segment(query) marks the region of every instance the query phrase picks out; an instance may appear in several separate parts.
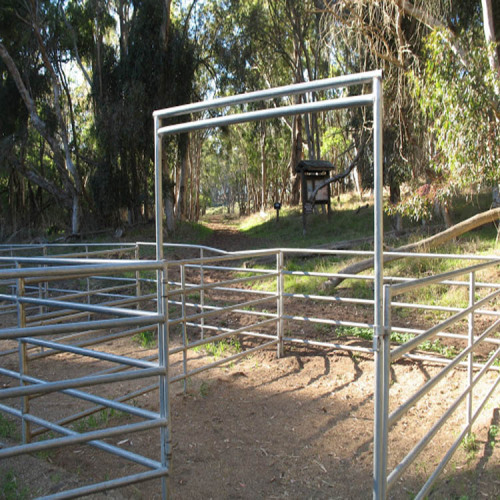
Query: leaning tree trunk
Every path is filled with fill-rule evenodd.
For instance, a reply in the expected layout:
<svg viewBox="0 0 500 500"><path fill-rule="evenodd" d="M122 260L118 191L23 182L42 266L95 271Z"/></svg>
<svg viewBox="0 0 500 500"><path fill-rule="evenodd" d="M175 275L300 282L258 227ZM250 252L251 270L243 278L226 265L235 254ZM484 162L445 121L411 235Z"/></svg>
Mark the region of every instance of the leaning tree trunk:
<svg viewBox="0 0 500 500"><path fill-rule="evenodd" d="M417 256L419 251L426 250L439 246L465 233L488 223L496 221L500 219L500 208L496 208L476 215L464 221L459 223L444 231L418 242L406 245L392 250L399 252L416 252ZM363 271L374 267L374 259L370 258L348 266L341 270L338 274L357 274ZM345 278L338 277L328 280L324 285L328 287L335 287L344 281ZM384 264L390 262L404 258L405 257L390 255L384 255L383 260Z"/></svg>

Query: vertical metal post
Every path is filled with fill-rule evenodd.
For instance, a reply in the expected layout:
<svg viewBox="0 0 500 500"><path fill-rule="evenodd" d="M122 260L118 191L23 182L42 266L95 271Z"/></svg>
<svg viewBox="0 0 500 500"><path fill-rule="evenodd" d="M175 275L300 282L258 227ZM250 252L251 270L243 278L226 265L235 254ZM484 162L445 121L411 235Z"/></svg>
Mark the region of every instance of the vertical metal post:
<svg viewBox="0 0 500 500"><path fill-rule="evenodd" d="M374 189L374 270L375 274L374 291L374 324L375 376L375 407L374 430L374 463L373 486L373 498L379 500L386 499L386 471L387 439L388 385L387 381L389 370L389 341L384 330L383 277L383 124L382 120L383 112L382 85L381 76L374 76L373 81L373 92L374 98L373 107ZM386 319L390 322L390 317ZM390 323L386 326L390 328Z"/></svg>
<svg viewBox="0 0 500 500"><path fill-rule="evenodd" d="M181 325L182 331L183 353L183 366L184 376L183 383L184 393L188 392L187 391L187 343L188 345L187 337L186 314L186 308L185 304L186 300L186 289L185 270L185 266L181 264L180 268L181 288L182 291L181 296L181 314L182 320Z"/></svg>
<svg viewBox="0 0 500 500"><path fill-rule="evenodd" d="M155 219L156 241L156 260L163 260L163 205L162 182L162 139L158 134L158 130L160 127L160 119L155 116L154 119L154 127L155 167Z"/></svg>
<svg viewBox="0 0 500 500"><path fill-rule="evenodd" d="M139 268L135 273L135 277L136 281L135 285L136 291L137 305L137 309L141 308L139 299L141 295L140 269L139 271ZM140 248L138 243L136 243L135 248L134 257L136 261L140 261Z"/></svg>
<svg viewBox="0 0 500 500"><path fill-rule="evenodd" d="M168 270L166 265L163 270L157 270L157 301L158 313L164 315L164 321L158 325L158 334L159 360L160 366L165 368L165 375L160 376L160 415L168 420L167 426L161 428L161 456L162 466L170 467L171 451L171 432L170 425L168 363L168 299L167 295L168 279ZM163 211L162 176L162 151L161 137L157 134L160 126L160 119L154 116L154 145L155 151L154 155L155 169L155 221L156 243L156 257L158 261L163 260ZM162 477L162 498L166 499L168 495L168 477Z"/></svg>
<svg viewBox="0 0 500 500"><path fill-rule="evenodd" d="M384 287L384 323L383 334L377 337L377 348L375 354L375 376L374 447L374 469L373 498L379 500L387 498L387 469L388 447L388 419L389 397L390 375L390 345L391 323L391 288L389 284Z"/></svg>
<svg viewBox="0 0 500 500"><path fill-rule="evenodd" d="M473 352L468 353L468 387L471 388L467 400L467 422L468 432L472 431L471 430L473 403L472 383L473 379ZM475 302L475 272L471 272L469 278L469 307L473 306ZM468 323L468 346L470 347L474 341L474 313L473 311L469 314Z"/></svg>
<svg viewBox="0 0 500 500"><path fill-rule="evenodd" d="M161 448L161 460L162 466L170 470L171 458L171 422L170 409L169 386L169 344L168 321L169 317L168 308L168 268L165 263L164 269L157 272L159 294L157 306L158 314L163 315L164 319L158 325L158 358L159 366L164 369L164 373L160 375L159 386L160 417L168 422L160 428ZM162 496L164 500L168 498L168 475L161 478Z"/></svg>
<svg viewBox="0 0 500 500"><path fill-rule="evenodd" d="M205 298L204 283L204 269L203 265L204 253L203 248L200 248L200 257L201 261L200 266L200 283L201 287L200 294L200 305L201 313L204 313ZM203 315L200 320L201 326L201 339L204 339L204 331L205 319Z"/></svg>
<svg viewBox="0 0 500 500"><path fill-rule="evenodd" d="M19 278L17 281L17 318L18 328L26 328L26 305L19 301L25 294L25 282L24 278ZM21 337L18 342L19 363L20 383L21 387L25 385L24 377L29 375L28 357L27 346ZM31 426L29 421L25 420L24 415L30 413L30 400L29 396L23 396L21 399L21 410L23 415L22 422L22 440L24 444L31 442ZM21 267L18 263L15 267L19 268Z"/></svg>
<svg viewBox="0 0 500 500"><path fill-rule="evenodd" d="M278 340L277 349L277 357L280 358L284 356L283 329L283 297L284 283L283 266L284 258L283 253L280 249L276 255L277 265L277 317L277 336Z"/></svg>
<svg viewBox="0 0 500 500"><path fill-rule="evenodd" d="M46 281L42 283L42 287L43 291L42 296L43 300L48 298L48 290L49 288L48 281ZM44 245L43 248L43 257L47 257L48 253L48 249L46 245ZM46 306L41 306L41 313L44 314L48 311ZM44 348L44 347L40 348L43 352ZM47 267L46 263L45 265L44 263L44 267Z"/></svg>
<svg viewBox="0 0 500 500"><path fill-rule="evenodd" d="M89 275L86 279L87 289L87 304L89 304L89 306L91 302L90 291L90 278ZM88 260L88 256L89 250L88 245L85 245L85 251L86 257ZM91 313L89 312L87 316L88 321L92 320L91 319Z"/></svg>

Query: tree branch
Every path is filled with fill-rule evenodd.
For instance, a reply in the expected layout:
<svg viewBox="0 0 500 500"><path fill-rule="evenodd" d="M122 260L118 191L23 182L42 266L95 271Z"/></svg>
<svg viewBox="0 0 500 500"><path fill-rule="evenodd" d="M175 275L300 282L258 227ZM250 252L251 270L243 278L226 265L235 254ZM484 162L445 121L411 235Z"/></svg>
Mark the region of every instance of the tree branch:
<svg viewBox="0 0 500 500"><path fill-rule="evenodd" d="M312 193L310 200L313 204L319 191L320 190L327 185L334 182L339 182L343 179L347 177L351 172L358 162L365 148L366 140L363 140L361 145L355 157L349 165L343 172L325 180L318 185L316 187ZM350 148L345 151L346 153Z"/></svg>

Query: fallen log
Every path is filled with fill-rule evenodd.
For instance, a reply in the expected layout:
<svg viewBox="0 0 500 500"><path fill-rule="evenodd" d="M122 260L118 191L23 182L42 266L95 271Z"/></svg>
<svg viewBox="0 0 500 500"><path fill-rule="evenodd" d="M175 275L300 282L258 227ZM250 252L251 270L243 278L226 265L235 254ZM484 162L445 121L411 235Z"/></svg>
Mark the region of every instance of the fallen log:
<svg viewBox="0 0 500 500"><path fill-rule="evenodd" d="M439 246L463 234L486 224L500 219L500 208L495 208L478 214L447 229L441 232L417 242L396 248L389 249L390 251L401 252L422 252ZM369 258L348 266L341 270L338 274L357 274L363 271L374 267L374 258ZM330 278L323 285L328 288L333 288L339 285L345 278ZM401 259L404 257L391 255L384 255L383 260L384 264Z"/></svg>

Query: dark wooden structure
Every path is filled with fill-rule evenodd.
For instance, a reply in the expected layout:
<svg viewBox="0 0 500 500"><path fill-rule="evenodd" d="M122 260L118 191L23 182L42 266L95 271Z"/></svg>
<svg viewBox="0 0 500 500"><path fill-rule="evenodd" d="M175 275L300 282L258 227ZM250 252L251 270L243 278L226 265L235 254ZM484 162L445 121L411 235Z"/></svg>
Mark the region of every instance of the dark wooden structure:
<svg viewBox="0 0 500 500"><path fill-rule="evenodd" d="M328 215L330 215L331 208L330 199L330 184L327 184L318 191L315 199L312 199L312 195L318 185L332 176L331 171L335 168L330 162L322 160L302 160L296 165L295 170L301 177L301 190L302 206L303 228L304 234L306 229L306 218L307 214L313 213L315 205L326 205Z"/></svg>

